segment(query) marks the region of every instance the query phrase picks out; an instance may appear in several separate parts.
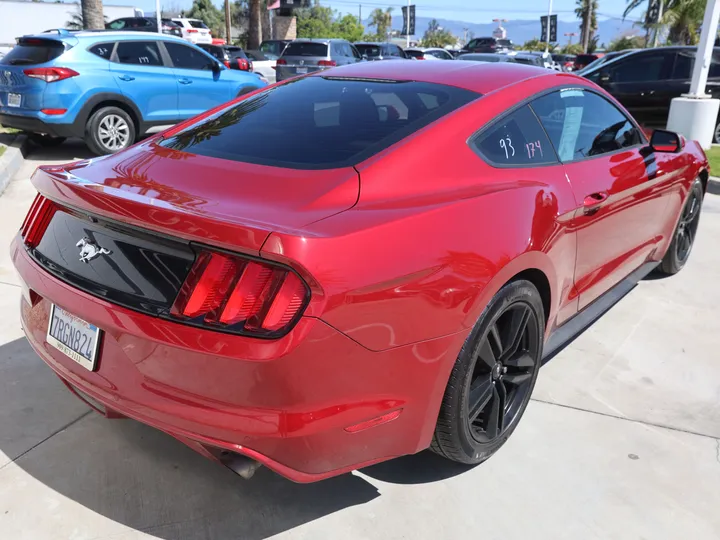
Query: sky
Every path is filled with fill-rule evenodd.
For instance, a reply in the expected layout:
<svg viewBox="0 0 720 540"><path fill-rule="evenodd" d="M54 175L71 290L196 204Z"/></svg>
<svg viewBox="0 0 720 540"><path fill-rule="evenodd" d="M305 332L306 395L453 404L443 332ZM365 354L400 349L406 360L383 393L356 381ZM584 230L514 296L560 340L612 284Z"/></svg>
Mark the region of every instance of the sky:
<svg viewBox="0 0 720 540"><path fill-rule="evenodd" d="M533 19L547 13L547 4L545 0L507 0L503 2L496 0L411 0L416 6L417 16L422 16L479 23L491 22L493 18L518 19ZM401 7L408 2L402 0L321 0L321 4L332 7L340 12L358 14L360 5L362 5L363 18L367 17L372 10L378 7L393 7L397 15L401 15ZM599 0L599 13L603 18L612 17L621 18L627 2L626 0ZM577 0L553 0L553 11L562 20L575 20L574 10ZM155 11L155 0L104 0L107 5L131 5L150 13ZM190 7L192 0L161 0L161 6L171 6L185 9ZM637 18L641 16L643 9L639 7L629 18ZM506 4L505 10L497 8L497 4ZM223 0L212 0L219 7Z"/></svg>

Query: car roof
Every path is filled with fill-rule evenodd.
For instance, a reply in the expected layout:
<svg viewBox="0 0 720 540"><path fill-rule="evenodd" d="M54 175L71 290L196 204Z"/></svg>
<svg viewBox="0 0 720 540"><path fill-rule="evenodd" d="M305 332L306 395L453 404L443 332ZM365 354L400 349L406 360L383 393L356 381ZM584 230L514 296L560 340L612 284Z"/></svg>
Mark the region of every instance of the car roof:
<svg viewBox="0 0 720 540"><path fill-rule="evenodd" d="M463 88L483 94L489 93L504 87L524 80L541 76L557 76L558 72L534 66L529 66L510 62L488 63L464 62L451 62L362 62L331 69L333 71L318 72L310 76L362 79L374 79L394 81L412 81L442 84Z"/></svg>
<svg viewBox="0 0 720 540"><path fill-rule="evenodd" d="M321 43L340 42L349 43L347 40L338 38L299 38L301 39L296 39L291 42L294 43L301 43L305 42L316 43Z"/></svg>
<svg viewBox="0 0 720 540"><path fill-rule="evenodd" d="M60 41L74 38L86 41L107 41L108 39L135 40L141 40L145 41L152 40L167 40L176 41L182 43L187 43L187 41L181 38L167 34L163 34L148 32L143 32L119 30L94 30L68 31L58 30L57 33L48 33L24 35L23 38L54 39Z"/></svg>

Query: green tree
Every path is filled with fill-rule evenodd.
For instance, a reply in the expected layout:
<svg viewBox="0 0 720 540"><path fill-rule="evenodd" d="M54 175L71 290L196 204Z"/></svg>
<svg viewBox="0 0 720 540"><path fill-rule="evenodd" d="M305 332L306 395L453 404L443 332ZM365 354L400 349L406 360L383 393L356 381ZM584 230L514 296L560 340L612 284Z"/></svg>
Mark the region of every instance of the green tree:
<svg viewBox="0 0 720 540"><path fill-rule="evenodd" d="M439 23L436 19L432 19L428 24L428 27L423 36L422 41L422 46L427 47L444 47L447 45L453 45L457 42L457 38L449 31L440 27Z"/></svg>
<svg viewBox="0 0 720 540"><path fill-rule="evenodd" d="M643 24L648 36L651 30L657 32L667 29L668 41L673 44L694 45L699 41L699 33L703 18L706 4L706 0L664 0L663 16L659 24ZM646 0L627 0L627 5L623 17L625 17L637 7L646 4Z"/></svg>
<svg viewBox="0 0 720 540"><path fill-rule="evenodd" d="M356 17L347 13L346 15L334 22L334 32L336 36L347 40L353 42L361 40L363 38L364 30L364 26L358 22Z"/></svg>
<svg viewBox="0 0 720 540"><path fill-rule="evenodd" d="M641 36L625 36L611 42L607 50L611 52L616 51L620 51L630 49L645 48L645 38Z"/></svg>
<svg viewBox="0 0 720 540"><path fill-rule="evenodd" d="M546 41L541 41L537 38L533 38L522 45L522 50L533 51L537 51L544 52L546 48ZM549 43L549 52L555 52L558 48L558 43Z"/></svg>
<svg viewBox="0 0 720 540"><path fill-rule="evenodd" d="M580 20L580 42L586 52L590 52L589 49L590 43L594 35L598 28L597 18L598 2L597 0L576 0L577 6L575 10L575 14ZM589 30L586 34L586 27ZM589 29L588 26L588 19L589 21Z"/></svg>
<svg viewBox="0 0 720 540"><path fill-rule="evenodd" d="M191 8L185 13L185 17L198 19L204 22L210 29L214 36L224 35L224 14L213 4L211 0L194 0Z"/></svg>
<svg viewBox="0 0 720 540"><path fill-rule="evenodd" d="M583 53L583 49L581 44L576 43L574 44L566 45L561 48L560 52L563 54L577 55Z"/></svg>
<svg viewBox="0 0 720 540"><path fill-rule="evenodd" d="M69 21L65 22L65 28L72 30L81 30L85 28L83 15L82 10L79 6L77 12L72 15ZM108 22L107 17L103 17L103 27L104 29L104 24Z"/></svg>
<svg viewBox="0 0 720 540"><path fill-rule="evenodd" d="M310 8L296 11L297 21L297 31L298 37L307 38L342 38L352 42L357 41L363 38L364 28L353 15L348 14L339 18L337 12L331 8L317 5Z"/></svg>
<svg viewBox="0 0 720 540"><path fill-rule="evenodd" d="M389 7L384 10L377 8L370 13L370 20L369 27L375 27L376 31L376 41L386 41L388 38L388 34L391 28L392 22L392 14L393 8Z"/></svg>

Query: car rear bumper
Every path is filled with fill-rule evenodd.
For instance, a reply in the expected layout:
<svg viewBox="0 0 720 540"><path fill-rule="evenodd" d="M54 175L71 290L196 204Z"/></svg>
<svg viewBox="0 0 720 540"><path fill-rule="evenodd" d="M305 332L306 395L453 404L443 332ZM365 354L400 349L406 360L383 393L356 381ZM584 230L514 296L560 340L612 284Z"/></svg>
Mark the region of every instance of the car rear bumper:
<svg viewBox="0 0 720 540"><path fill-rule="evenodd" d="M0 124L4 126L25 131L32 133L43 133L57 137L81 137L84 135L82 127L72 123L60 123L48 122L43 119L36 116L7 114L0 112Z"/></svg>
<svg viewBox="0 0 720 540"><path fill-rule="evenodd" d="M108 416L123 415L145 423L174 436L207 457L220 448L248 456L296 482L316 481L396 456L417 452L429 445L448 373L465 337L460 334L381 352L371 352L316 318L304 317L286 337L270 341L205 331L128 310L70 287L41 269L17 238L11 247L13 261L22 280L21 319L28 340L40 357L70 386L103 405ZM46 343L48 316L53 302L103 330L97 370L92 373ZM391 422L352 433L345 429L399 409L400 415Z"/></svg>

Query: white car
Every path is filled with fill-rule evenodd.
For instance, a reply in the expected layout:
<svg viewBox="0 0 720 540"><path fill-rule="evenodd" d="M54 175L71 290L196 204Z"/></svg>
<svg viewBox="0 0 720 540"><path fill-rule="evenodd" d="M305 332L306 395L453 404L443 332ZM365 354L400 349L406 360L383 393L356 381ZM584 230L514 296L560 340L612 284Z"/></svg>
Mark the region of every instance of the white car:
<svg viewBox="0 0 720 540"><path fill-rule="evenodd" d="M272 53L255 50L246 50L245 53L252 62L253 71L265 78L268 82L273 83L276 81L276 72L275 68L278 57Z"/></svg>
<svg viewBox="0 0 720 540"><path fill-rule="evenodd" d="M198 19L180 18L172 18L172 20L181 26L182 36L185 40L195 44L212 44L212 37L210 29L206 26L204 22Z"/></svg>

